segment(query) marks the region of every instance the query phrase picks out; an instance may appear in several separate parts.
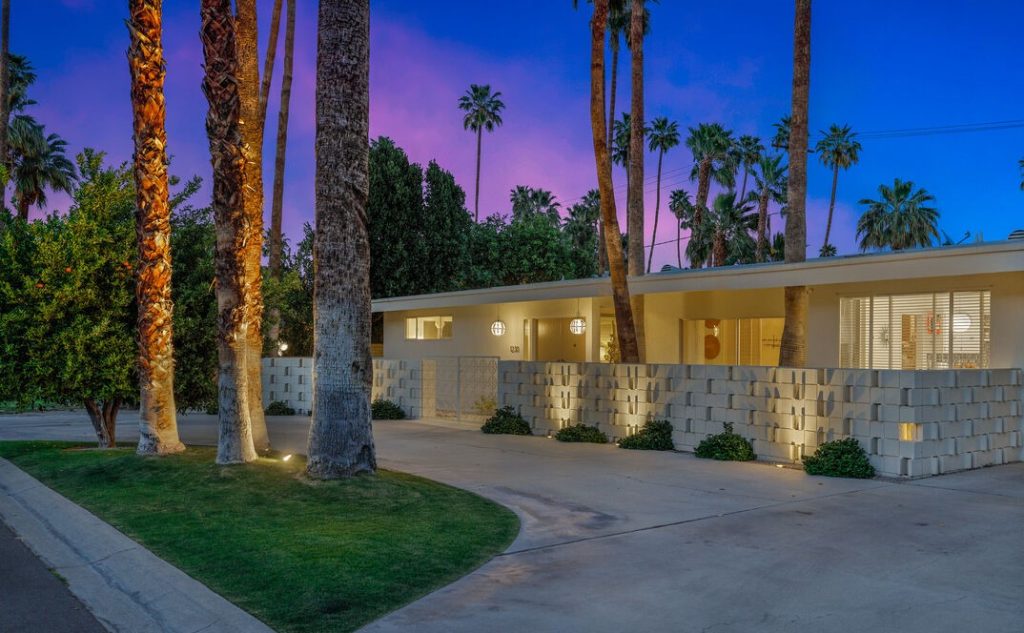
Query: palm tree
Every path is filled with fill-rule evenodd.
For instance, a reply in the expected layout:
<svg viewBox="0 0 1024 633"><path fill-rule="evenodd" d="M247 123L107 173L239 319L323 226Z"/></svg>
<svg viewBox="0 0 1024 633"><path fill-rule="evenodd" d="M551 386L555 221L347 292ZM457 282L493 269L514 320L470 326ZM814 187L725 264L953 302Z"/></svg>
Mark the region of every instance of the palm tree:
<svg viewBox="0 0 1024 633"><path fill-rule="evenodd" d="M8 129L10 154L13 161L10 178L14 188L13 199L19 218L27 221L30 207L35 206L45 208L47 202L46 189L71 193L76 177L75 165L66 156L66 141L55 134L46 135L44 128L27 117L17 117Z"/></svg>
<svg viewBox="0 0 1024 633"><path fill-rule="evenodd" d="M599 195L596 190L591 190L577 203L569 207L567 216L562 225L562 230L573 252L580 254L578 261L582 263L573 270L577 277L590 277L598 270L598 261L597 244L598 232L597 227L600 220L600 204Z"/></svg>
<svg viewBox="0 0 1024 633"><path fill-rule="evenodd" d="M288 0L285 36L285 46L278 121L277 128L272 201L269 266L272 274L280 278L283 248L282 232L284 179L287 139L294 54L295 16L295 0Z"/></svg>
<svg viewBox="0 0 1024 633"><path fill-rule="evenodd" d="M8 127L9 117L10 71L9 65L10 61L9 47L10 33L10 0L2 0L2 6L0 6L0 166L6 166L8 157ZM0 190L0 208L3 208L3 190Z"/></svg>
<svg viewBox="0 0 1024 633"><path fill-rule="evenodd" d="M816 145L816 151L822 164L833 169L833 176L829 209L824 241L821 251L822 257L827 252L834 252L835 248L829 249L830 244L829 239L833 218L839 169L847 169L859 161L860 143L855 139L856 135L849 125L840 126L833 123L827 132L821 131L822 137Z"/></svg>
<svg viewBox="0 0 1024 633"><path fill-rule="evenodd" d="M263 72L260 83L259 103L260 107L259 122L261 127L265 128L266 117L273 70L276 58L276 51L280 28L280 17L282 10L282 0L274 0L271 16L271 24L269 32L269 38Z"/></svg>
<svg viewBox="0 0 1024 633"><path fill-rule="evenodd" d="M246 241L249 236L246 228L247 216L242 192L246 184L246 155L242 136L235 29L230 0L201 0L201 30L205 67L203 89L209 103L206 125L213 169L212 204L217 234L215 260L218 325L219 386L218 391L219 433L217 463L224 464L248 462L256 459L248 402L249 395L247 365L246 301L245 292L247 260Z"/></svg>
<svg viewBox="0 0 1024 633"><path fill-rule="evenodd" d="M317 478L346 477L377 470L371 424L370 401L373 368L370 351L371 324L370 261L367 215L369 142L369 0L319 0L316 100L317 106L315 236L313 415L309 437L307 474Z"/></svg>
<svg viewBox="0 0 1024 633"><path fill-rule="evenodd" d="M550 191L521 185L517 185L510 193L513 220L521 220L536 215L545 215L554 226L558 226L562 220L559 214L560 203Z"/></svg>
<svg viewBox="0 0 1024 633"><path fill-rule="evenodd" d="M793 118L787 115L782 117L779 122L772 124L776 131L771 142L771 146L776 149L788 153L789 149L791 123Z"/></svg>
<svg viewBox="0 0 1024 633"><path fill-rule="evenodd" d="M682 189L672 190L670 194L669 208L676 218L677 234L676 247L677 245L677 266L682 269L681 232L683 227L683 223L686 218L692 217L694 211L694 207L691 201L689 193Z"/></svg>
<svg viewBox="0 0 1024 633"><path fill-rule="evenodd" d="M631 54L631 104L630 109L631 121L629 175L629 182L633 184L627 194L627 231L629 238L629 274L636 276L644 275L644 164L645 160L644 143L648 129L645 124L643 50L645 28L649 28L646 18L645 0L631 0L630 27L627 39ZM636 329L641 360L643 362L646 350L644 329L643 302L639 296L633 296L634 312L636 319Z"/></svg>
<svg viewBox="0 0 1024 633"><path fill-rule="evenodd" d="M490 132L502 124L501 111L505 108L504 104L500 99L501 93L495 91L492 95L490 85L482 85L472 84L459 101L459 108L466 112L463 120L464 128L477 133L476 188L474 206L474 215L475 221L479 221L479 196L482 135L484 130Z"/></svg>
<svg viewBox="0 0 1024 633"><path fill-rule="evenodd" d="M809 87L810 82L811 0L795 0L794 38L791 125L788 147L790 162L787 192L787 209L785 235L785 262L790 263L803 262L806 258L806 209ZM780 349L780 365L786 367L803 367L806 363L806 327L809 299L806 286L786 286L785 291L785 319Z"/></svg>
<svg viewBox="0 0 1024 633"><path fill-rule="evenodd" d="M742 135L734 144L732 149L733 153L733 162L735 166L743 171L743 176L742 185L738 199L745 200L748 178L750 171L758 162L765 150L760 138L752 135Z"/></svg>
<svg viewBox="0 0 1024 633"><path fill-rule="evenodd" d="M680 141L680 136L677 122L668 120L665 116L653 119L648 137L650 151L658 153L656 204L651 247L646 271L650 273L653 257L654 247L657 241L657 231L660 209L661 180L663 157L667 151L679 145Z"/></svg>
<svg viewBox="0 0 1024 633"><path fill-rule="evenodd" d="M787 166L781 163L783 156L781 154L774 156L763 155L758 162L757 169L754 173L755 183L755 188L751 193L751 198L757 199L758 213L756 248L756 261L761 262L767 261L769 253L768 235L770 231L768 209L769 203L785 204L788 184L786 174Z"/></svg>
<svg viewBox="0 0 1024 633"><path fill-rule="evenodd" d="M685 143L693 155L695 163L689 179L698 181L698 188L695 201L695 210L694 223L698 228L701 223L703 210L707 208L711 179L723 186L731 188L734 184L734 170L733 163L734 157L730 151L733 144L731 132L717 123L707 124L702 123L695 128L689 128L690 134ZM698 267L703 263L691 261L692 266Z"/></svg>
<svg viewBox="0 0 1024 633"><path fill-rule="evenodd" d="M708 236L703 240L710 245L712 266L721 266L753 261L756 244L750 234L757 224L757 218L749 204L738 203L735 192L718 193L700 229Z"/></svg>
<svg viewBox="0 0 1024 633"><path fill-rule="evenodd" d="M135 178L138 262L135 270L136 284L138 360L140 393L139 407L140 435L137 452L143 455L164 455L185 450L178 434L173 384L174 378L171 283L170 216L166 147L164 83L165 72L162 45L162 13L160 0L130 0L128 25L130 37L129 58L135 151L133 157Z"/></svg>
<svg viewBox="0 0 1024 633"><path fill-rule="evenodd" d="M858 221L857 230L861 250L890 248L897 251L917 247L927 247L939 238L938 223L939 213L936 208L928 205L936 199L923 188L915 189L913 182L896 178L892 187L883 184L879 186L879 200L861 199L860 204L866 205L867 209Z"/></svg>

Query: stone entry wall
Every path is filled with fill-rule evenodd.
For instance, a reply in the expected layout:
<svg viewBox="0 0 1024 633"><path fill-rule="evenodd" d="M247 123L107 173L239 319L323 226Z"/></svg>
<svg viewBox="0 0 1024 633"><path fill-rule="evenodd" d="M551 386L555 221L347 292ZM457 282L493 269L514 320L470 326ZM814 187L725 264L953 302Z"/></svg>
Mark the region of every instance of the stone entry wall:
<svg viewBox="0 0 1024 633"><path fill-rule="evenodd" d="M275 400L282 401L301 414L309 414L312 403L312 359L299 357L272 357L262 359L263 396L265 405ZM422 417L422 374L420 361L397 360L373 358L374 374L372 388L372 399L382 398L390 400L401 406L410 418Z"/></svg>
<svg viewBox="0 0 1024 633"><path fill-rule="evenodd" d="M1020 369L927 371L812 369L691 365L638 365L502 361L499 365L499 406L513 406L541 435L575 423L594 424L614 438L633 434L647 419L667 419L673 424L676 449L692 451L704 437L721 431L725 422L733 423L735 432L751 440L760 459L796 463L826 441L846 437L857 438L881 476L919 477L1022 460L1022 373Z"/></svg>

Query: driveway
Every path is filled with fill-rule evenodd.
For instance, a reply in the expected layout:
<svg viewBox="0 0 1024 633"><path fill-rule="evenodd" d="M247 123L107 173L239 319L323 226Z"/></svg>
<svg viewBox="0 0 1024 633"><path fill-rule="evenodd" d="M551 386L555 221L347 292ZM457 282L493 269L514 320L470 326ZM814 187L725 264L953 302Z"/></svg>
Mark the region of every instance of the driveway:
<svg viewBox="0 0 1024 633"><path fill-rule="evenodd" d="M1022 630L1024 617L1024 465L1017 464L911 482L841 480L806 476L802 471L763 464L709 462L685 454L624 451L611 446L567 445L543 438L486 436L467 426L429 422L380 422L374 426L381 466L417 474L477 492L513 508L522 519L522 532L510 548L475 572L366 627L371 632L424 631L716 631L943 631ZM0 438L93 438L83 414L31 414L0 417ZM272 440L281 450L303 452L308 418L270 418ZM208 416L182 416L180 424L185 442L211 442L215 437L215 419ZM121 439L133 438L135 415L125 412Z"/></svg>

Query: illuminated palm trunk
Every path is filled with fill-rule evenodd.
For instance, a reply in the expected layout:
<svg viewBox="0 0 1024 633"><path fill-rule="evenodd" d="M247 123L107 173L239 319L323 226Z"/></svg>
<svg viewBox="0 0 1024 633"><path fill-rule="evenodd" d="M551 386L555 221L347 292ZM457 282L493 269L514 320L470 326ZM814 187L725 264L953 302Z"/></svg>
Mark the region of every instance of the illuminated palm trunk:
<svg viewBox="0 0 1024 633"><path fill-rule="evenodd" d="M219 430L217 462L221 464L247 462L256 459L248 407L248 381L246 369L247 331L245 305L247 219L242 192L245 182L245 157L240 127L240 112L234 20L230 10L230 0L201 0L201 34L205 65L203 89L209 103L206 125L213 169L212 203L216 229L215 265L218 311L218 349L219 365L218 388Z"/></svg>
<svg viewBox="0 0 1024 633"><path fill-rule="evenodd" d="M131 81L134 139L134 171L137 209L137 237L138 259L135 284L137 311L138 364L140 388L140 437L137 450L140 454L169 454L185 450L178 434L173 386L174 368L172 333L173 306L171 295L170 217L166 151L165 104L163 89L165 72L162 51L162 17L160 0L131 0L129 4L130 15L128 23L131 43L128 52ZM114 440L112 423L107 433L112 444ZM91 415L94 421L105 419L103 415Z"/></svg>
<svg viewBox="0 0 1024 633"><path fill-rule="evenodd" d="M370 399L372 381L370 277L370 257L367 218L369 142L369 0L321 0L319 4L316 103L317 108L314 297L314 337L312 426L309 434L307 473L314 478L346 477L377 470L371 424Z"/></svg>

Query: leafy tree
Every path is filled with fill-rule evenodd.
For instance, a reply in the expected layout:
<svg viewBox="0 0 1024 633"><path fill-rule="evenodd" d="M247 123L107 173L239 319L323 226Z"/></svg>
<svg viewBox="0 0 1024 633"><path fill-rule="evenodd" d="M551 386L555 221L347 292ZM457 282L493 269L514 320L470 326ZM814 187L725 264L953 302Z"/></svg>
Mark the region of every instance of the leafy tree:
<svg viewBox="0 0 1024 633"><path fill-rule="evenodd" d="M282 240L282 256L278 276L269 270L265 271L264 282L265 286L264 297L267 318L264 330L264 356L273 356L286 351L288 356L313 356L313 311L312 307L313 287L312 256L313 230L309 223L304 223L304 236L293 253L289 247L286 240ZM277 345L282 342L288 346L282 351Z"/></svg>
<svg viewBox="0 0 1024 633"><path fill-rule="evenodd" d="M502 217L496 213L487 217L484 222L472 223L468 237L467 244L471 264L466 272L465 287L470 288L482 288L498 286L503 284L506 277L505 272L506 261L501 249L502 239L501 234L506 225Z"/></svg>
<svg viewBox="0 0 1024 633"><path fill-rule="evenodd" d="M849 125L840 126L832 123L828 131L821 131L822 138L817 142L816 149L820 161L823 165L833 168L833 176L828 217L824 241L821 251L823 257L830 249L834 254L835 248L829 249L830 244L829 240L833 217L836 195L838 176L840 167L845 170L859 161L860 143L856 139L856 134Z"/></svg>
<svg viewBox="0 0 1024 633"><path fill-rule="evenodd" d="M499 235L500 252L504 261L502 285L512 285L560 280L566 277L572 266L568 245L557 226L552 225L545 215L528 215L520 219L514 220L502 229Z"/></svg>
<svg viewBox="0 0 1024 633"><path fill-rule="evenodd" d="M491 132L503 123L500 112L506 107L500 98L501 92L491 92L491 87L487 85L472 84L466 93L460 97L458 107L466 113L463 120L464 128L475 132L477 136L476 182L474 208L474 220L479 221L479 196L482 134L484 130Z"/></svg>
<svg viewBox="0 0 1024 633"><path fill-rule="evenodd" d="M421 292L435 292L459 289L463 286L467 268L471 265L468 248L468 233L473 222L465 206L465 192L456 184L453 174L441 168L434 160L428 164L424 179L422 230L418 255L423 270L419 275L428 282L417 290Z"/></svg>
<svg viewBox="0 0 1024 633"><path fill-rule="evenodd" d="M916 189L912 181L903 181L897 178L891 187L883 184L879 186L879 200L863 199L859 203L868 207L858 221L857 230L861 251L890 248L897 251L909 248L930 246L939 237L938 226L939 211L930 205L936 199L923 188Z"/></svg>
<svg viewBox="0 0 1024 633"><path fill-rule="evenodd" d="M417 294L425 290L425 284L420 281L429 271L419 257L423 228L423 171L419 165L410 162L406 153L387 137L381 137L371 142L369 158L369 197L367 205L369 224L371 263L371 293L376 298Z"/></svg>
<svg viewBox="0 0 1024 633"><path fill-rule="evenodd" d="M707 210L701 225L694 228L688 247L688 255L709 260L712 266L719 266L750 262L754 260L756 245L750 233L756 227L757 219L749 205L737 203L735 192L723 192L716 196L711 208Z"/></svg>
<svg viewBox="0 0 1024 633"><path fill-rule="evenodd" d="M647 272L650 272L653 259L654 248L657 241L657 229L660 210L662 165L664 154L671 149L679 145L680 139L678 125L675 121L670 121L665 117L659 117L654 119L648 133L649 147L650 151L658 153L657 181L656 194L656 204L651 246L647 266Z"/></svg>

